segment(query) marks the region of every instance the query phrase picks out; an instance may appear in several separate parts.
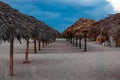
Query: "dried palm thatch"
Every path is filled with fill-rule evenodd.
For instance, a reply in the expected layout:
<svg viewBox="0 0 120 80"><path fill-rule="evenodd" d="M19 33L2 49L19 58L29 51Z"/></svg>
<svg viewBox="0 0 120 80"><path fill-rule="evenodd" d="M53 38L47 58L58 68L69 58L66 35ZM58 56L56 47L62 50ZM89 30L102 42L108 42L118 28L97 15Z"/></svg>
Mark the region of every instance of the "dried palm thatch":
<svg viewBox="0 0 120 80"><path fill-rule="evenodd" d="M55 39L59 36L59 32L49 26L43 22L41 22L41 25L45 28L46 38L42 40L47 41L52 41L50 40L55 41Z"/></svg>
<svg viewBox="0 0 120 80"><path fill-rule="evenodd" d="M33 33L36 33L34 34L33 34L32 38L34 39L34 38L38 40L44 39L43 38L44 35L45 37L45 29L41 24L40 26L40 22L37 22L39 21L32 16L24 15L24 16L27 20L27 21L29 24L30 25L34 28Z"/></svg>
<svg viewBox="0 0 120 80"><path fill-rule="evenodd" d="M72 37L71 31L72 31L71 27L69 27L62 33L62 37L67 38Z"/></svg>
<svg viewBox="0 0 120 80"><path fill-rule="evenodd" d="M90 26L97 21L88 19L82 18L80 18L79 20L74 23L71 27L72 27L72 33L73 35L76 31L82 29L80 28L85 28Z"/></svg>
<svg viewBox="0 0 120 80"><path fill-rule="evenodd" d="M29 19L29 22L30 22L35 25L35 29L36 29L35 32L37 32L37 35L36 36L38 36L37 38L40 40L42 40L42 41L48 41L53 38L52 36L54 36L56 38L58 34L58 31L55 30L47 25L45 23L34 18L34 17L31 16L26 16ZM54 36L55 34L56 36ZM38 30L36 31L36 30ZM55 33L53 34L53 33ZM37 32L38 31L38 32ZM35 37L35 36L34 37Z"/></svg>
<svg viewBox="0 0 120 80"><path fill-rule="evenodd" d="M79 20L76 24L80 26L76 26L74 25L72 34L74 34L74 36L79 37L85 36L84 35L84 31L89 31L89 30L92 24L93 26L93 24L97 22L94 20L82 18L80 19Z"/></svg>
<svg viewBox="0 0 120 80"><path fill-rule="evenodd" d="M112 37L114 41L119 42L120 43L120 22L117 23L119 24L112 25L111 29L109 30L108 35ZM120 46L120 44L118 45Z"/></svg>
<svg viewBox="0 0 120 80"><path fill-rule="evenodd" d="M84 34L82 33L83 29L86 30L88 30L90 26L94 24L96 21L94 20L82 18L80 18L80 19L76 21L73 25L68 28L67 27L67 31L66 29L63 34L66 35L74 36L79 37L80 37L80 35Z"/></svg>
<svg viewBox="0 0 120 80"><path fill-rule="evenodd" d="M17 38L19 40L22 38L27 39L32 37L34 33L33 32L34 28L31 26L26 22L26 18L24 18L24 16L18 11L12 8L8 5L2 2L0 2L0 17L1 15L0 20L0 40L8 40L8 41L12 38Z"/></svg>
<svg viewBox="0 0 120 80"><path fill-rule="evenodd" d="M9 5L2 2L0 2L0 17L1 15L0 20L0 40L9 41L10 41L10 75L13 76L13 42L14 38L18 38L16 39L21 40L21 38L28 40L28 39L33 37L34 35L36 38L36 32L38 32L38 30L34 27L32 26L35 26L31 23L29 21L23 14L16 10L10 7Z"/></svg>
<svg viewBox="0 0 120 80"><path fill-rule="evenodd" d="M7 4L6 4L2 2L0 2L0 17L1 15L0 20L0 40L9 41L10 41L10 75L13 76L13 42L14 38L18 38L16 39L21 40L22 38L27 40L28 43L28 39L33 38L35 38L39 40L43 39L42 35L43 36L45 36L46 33L45 33L46 29L43 27L39 27L42 26L38 24L42 24L40 22L36 23L32 23L37 20L30 17L28 17L28 16L21 13L19 11L12 8ZM43 34L44 32L45 34Z"/></svg>
<svg viewBox="0 0 120 80"><path fill-rule="evenodd" d="M46 35L47 33L44 32L48 30L47 29L51 28L45 25L47 24L45 24L35 19L34 17L25 15L14 9L13 9L8 5L1 2L0 5L0 9L1 9L0 13L1 19L0 18L1 26L1 35L0 33L1 37L0 35L1 39L0 37L1 40L5 39L3 40L8 40L10 36L11 37L16 37L19 41L22 38L26 39L30 38L34 38L34 37L38 39L38 40L42 40L40 39L44 40L48 38ZM52 27L51 30L53 30ZM55 29L54 32L56 32ZM51 33L53 33L52 31ZM7 29L9 30L6 30Z"/></svg>
<svg viewBox="0 0 120 80"><path fill-rule="evenodd" d="M0 20L0 40L9 41L10 41L10 75L13 76L13 50L14 44L13 46L14 40L14 38L18 38L16 39L21 40L21 38L27 39L27 40L32 37L34 33L33 34L33 30L36 29L30 25L27 21L27 19L22 15L24 14L22 14L18 11L10 7L9 5L2 2L0 2L0 17L1 15Z"/></svg>
<svg viewBox="0 0 120 80"><path fill-rule="evenodd" d="M115 40L116 39L119 39L117 37L120 35L116 34L119 32L120 18L120 13L118 13L113 15L112 15L106 18L101 20L96 23L91 27L90 32L91 37L92 37L96 39L96 38L98 35L102 35L106 36L107 41L109 39L109 35L113 36Z"/></svg>

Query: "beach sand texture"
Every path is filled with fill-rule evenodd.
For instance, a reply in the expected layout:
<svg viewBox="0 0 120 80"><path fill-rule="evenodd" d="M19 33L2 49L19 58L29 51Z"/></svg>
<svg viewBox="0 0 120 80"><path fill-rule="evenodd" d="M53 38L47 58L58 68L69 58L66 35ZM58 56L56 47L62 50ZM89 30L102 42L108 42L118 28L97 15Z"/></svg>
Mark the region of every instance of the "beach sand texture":
<svg viewBox="0 0 120 80"><path fill-rule="evenodd" d="M33 43L30 43L29 58L29 60L32 62L29 64L23 64L22 62L24 61L25 53L25 40L24 42L23 40L21 45L18 41L15 41L14 47L14 76L12 77L9 76L9 43L2 43L0 46L0 80L120 80L120 48L105 47L105 46L98 44L94 42L88 42L88 50L87 52L83 52L83 49L79 49L78 47L75 47L71 44L63 39L57 39L57 41L53 43L49 44L43 49L42 47L40 52L37 49L37 54L35 54L33 48L34 48Z"/></svg>

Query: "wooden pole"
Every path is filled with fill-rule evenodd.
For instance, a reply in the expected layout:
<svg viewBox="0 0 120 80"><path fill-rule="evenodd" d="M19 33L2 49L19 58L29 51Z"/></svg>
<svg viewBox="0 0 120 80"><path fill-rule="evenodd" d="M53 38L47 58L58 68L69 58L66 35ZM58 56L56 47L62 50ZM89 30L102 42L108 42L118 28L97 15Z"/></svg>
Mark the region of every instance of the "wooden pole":
<svg viewBox="0 0 120 80"><path fill-rule="evenodd" d="M45 45L46 47L47 45L47 41Z"/></svg>
<svg viewBox="0 0 120 80"><path fill-rule="evenodd" d="M44 41L42 41L42 45L44 49Z"/></svg>
<svg viewBox="0 0 120 80"><path fill-rule="evenodd" d="M68 40L68 38L66 38L66 43Z"/></svg>
<svg viewBox="0 0 120 80"><path fill-rule="evenodd" d="M73 46L74 44L74 36L73 38Z"/></svg>
<svg viewBox="0 0 120 80"><path fill-rule="evenodd" d="M34 53L36 53L36 39L34 39Z"/></svg>
<svg viewBox="0 0 120 80"><path fill-rule="evenodd" d="M78 38L76 36L76 48L78 45Z"/></svg>
<svg viewBox="0 0 120 80"><path fill-rule="evenodd" d="M25 61L22 63L27 64L31 62L28 60L29 50L29 40L30 39L26 40L26 50L25 57Z"/></svg>
<svg viewBox="0 0 120 80"><path fill-rule="evenodd" d="M71 45L72 43L72 36L70 39Z"/></svg>
<svg viewBox="0 0 120 80"><path fill-rule="evenodd" d="M39 40L38 44L39 42L38 46L40 52L41 49L41 44Z"/></svg>
<svg viewBox="0 0 120 80"><path fill-rule="evenodd" d="M68 42L70 42L70 38L68 38Z"/></svg>
<svg viewBox="0 0 120 80"><path fill-rule="evenodd" d="M87 47L86 36L86 30L84 33L84 51L87 51Z"/></svg>
<svg viewBox="0 0 120 80"><path fill-rule="evenodd" d="M71 44L71 38L70 36L69 41Z"/></svg>
<svg viewBox="0 0 120 80"><path fill-rule="evenodd" d="M14 40L12 38L10 41L10 67L9 68L10 72L10 76L13 76L13 52L14 44Z"/></svg>
<svg viewBox="0 0 120 80"><path fill-rule="evenodd" d="M79 38L79 47L81 50L81 38Z"/></svg>

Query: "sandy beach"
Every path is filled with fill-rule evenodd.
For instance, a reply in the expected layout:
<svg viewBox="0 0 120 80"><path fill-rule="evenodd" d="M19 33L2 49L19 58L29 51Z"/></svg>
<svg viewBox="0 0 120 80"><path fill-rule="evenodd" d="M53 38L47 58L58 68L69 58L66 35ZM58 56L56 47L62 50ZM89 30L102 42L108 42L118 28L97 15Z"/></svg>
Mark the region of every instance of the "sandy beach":
<svg viewBox="0 0 120 80"><path fill-rule="evenodd" d="M49 44L43 49L42 47L40 52L37 49L37 54L34 53L33 48L33 43L30 43L29 57L30 63L31 64L23 64L25 52L25 41L22 41L21 45L18 41L15 41L14 48L14 76L12 77L9 76L9 43L2 43L0 46L0 80L119 80L120 78L120 55L119 48L106 47L95 42L88 42L88 50L87 52L83 52L83 48L81 49L78 48L68 42L67 42L63 39L57 39L57 41L53 43Z"/></svg>

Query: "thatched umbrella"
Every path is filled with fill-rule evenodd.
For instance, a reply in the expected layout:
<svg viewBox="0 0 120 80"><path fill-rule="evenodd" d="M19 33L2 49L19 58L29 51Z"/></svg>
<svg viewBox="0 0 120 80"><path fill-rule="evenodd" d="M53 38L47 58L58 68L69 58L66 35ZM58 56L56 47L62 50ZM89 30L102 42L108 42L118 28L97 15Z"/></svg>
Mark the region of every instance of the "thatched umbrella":
<svg viewBox="0 0 120 80"><path fill-rule="evenodd" d="M0 40L9 41L10 43L10 75L13 76L13 46L14 38L17 38L20 42L22 38L27 40L26 47L26 58L25 62L29 63L28 62L28 54L29 44L29 40L30 38L34 39L34 38L38 40L46 40L47 42L48 38L45 36L49 34L49 33L45 33L45 31L47 31L45 27L41 26L42 23L38 21L32 17L30 17L19 12L19 11L12 8L7 4L6 4L2 2L0 2L0 17L1 15L0 20ZM50 33L52 34L54 33L52 32ZM34 22L36 23L33 23Z"/></svg>
<svg viewBox="0 0 120 80"><path fill-rule="evenodd" d="M59 32L56 30L47 25L46 23L42 22L41 22L43 26L44 27L46 32L48 32L49 35L48 40L51 39L54 41L55 41L55 38L59 36Z"/></svg>
<svg viewBox="0 0 120 80"><path fill-rule="evenodd" d="M108 32L109 37L111 41L111 46L120 46L120 24L113 25L115 26L110 29L110 31ZM112 41L114 41L112 42ZM113 43L114 42L114 43ZM114 44L114 45L113 44Z"/></svg>
<svg viewBox="0 0 120 80"><path fill-rule="evenodd" d="M89 29L91 26L92 25L97 22L95 20L91 20L91 19L85 19L85 18L81 18L78 20L70 27L68 29L64 31L64 34L66 34L69 33L69 35L76 37L76 48L78 44L77 42L78 42L78 38L79 38L79 46L81 48L81 39L82 37L85 37L85 51L86 51L86 37L87 37L87 34L86 33ZM73 38L73 42L74 42L74 38ZM86 36L86 37L85 37Z"/></svg>
<svg viewBox="0 0 120 80"><path fill-rule="evenodd" d="M39 34L41 39L39 40L39 46L38 46L40 51L40 41L42 41L43 44L42 45L44 49L44 42L46 42L46 46L48 41L53 40L54 41L55 39L58 36L58 31L55 30L44 23L44 22L40 21L31 16L29 16L31 18L31 20L38 28L40 28L40 30L42 32L42 34L41 33ZM35 47L35 49L36 49L36 41L34 42L35 44L34 47ZM36 51L36 50L35 51Z"/></svg>
<svg viewBox="0 0 120 80"><path fill-rule="evenodd" d="M44 22L40 21L41 25L42 26L46 29L45 30L46 35L44 39L42 39L43 45L43 49L44 47L44 43L45 41L47 45L47 42L51 41L55 41L55 39L59 36L59 32L54 29L50 27L46 24Z"/></svg>
<svg viewBox="0 0 120 80"><path fill-rule="evenodd" d="M64 35L70 35L76 37L76 41L77 43L77 38L81 38L82 35L83 37L82 33L83 35L82 30L84 28L88 28L97 21L89 19L81 18L78 20L71 26L64 31L63 36L67 37ZM76 44L76 46L77 46L77 45Z"/></svg>
<svg viewBox="0 0 120 80"><path fill-rule="evenodd" d="M23 14L16 10L10 7L9 5L2 2L0 2L0 17L1 15L0 20L0 40L9 41L10 43L10 75L13 76L13 46L14 48L13 41L14 43L14 38L16 38L20 41L22 38L28 40L30 38L31 38L36 35L35 31L39 32L40 31L36 31L38 30L34 28L33 25L28 22L26 21L28 21L23 15Z"/></svg>
<svg viewBox="0 0 120 80"><path fill-rule="evenodd" d="M89 29L91 26L92 25L97 22L94 20L82 18L78 20L73 26L73 30L72 35L73 33L75 37L76 35L76 47L77 45L77 38L79 38L79 46L81 49L81 38L84 37L85 46L84 50L85 48L84 52L85 51L87 50L86 45L87 44L86 41L87 33Z"/></svg>
<svg viewBox="0 0 120 80"><path fill-rule="evenodd" d="M37 28L37 32L35 29L34 32L38 35L34 35L33 37L34 41L34 53L36 53L37 52L36 47L36 39L37 39L39 43L38 47L40 51L41 47L40 49L40 41L42 41L43 43L42 47L43 46L44 49L44 40L45 41L47 46L47 41L50 41L48 40L53 39L53 37L50 36L54 36L54 38L54 39L57 38L53 35L57 34L57 31L48 26L44 23L36 19L32 16L30 16L24 15L25 18L27 18L27 22L31 22L28 24L34 25L33 26L36 30ZM27 40L27 47L25 57L25 63L29 63L28 60L28 54L29 44ZM31 24L31 23L32 23L33 24Z"/></svg>
<svg viewBox="0 0 120 80"><path fill-rule="evenodd" d="M70 28L72 27L69 27L62 33L62 37L66 37L65 38L73 36L71 34L72 29Z"/></svg>
<svg viewBox="0 0 120 80"><path fill-rule="evenodd" d="M113 38L117 40L119 38L116 38L120 35L118 35L120 22L120 13L118 13L116 14L110 15L110 16L103 19L94 24L91 28L90 34L92 38L96 39L98 35L102 35L106 37L106 40L109 40L111 35L112 37L113 35ZM116 36L117 37L114 36L115 34Z"/></svg>
<svg viewBox="0 0 120 80"><path fill-rule="evenodd" d="M34 40L34 53L37 53L36 46L36 40L40 40L39 41L44 37L41 36L45 36L44 29L40 24L39 26L39 24L35 18L31 16L25 15L23 16L28 20L26 21L30 23L29 24L33 26L35 28L34 32L37 33L33 36L32 37ZM37 30L37 31L36 32L36 30Z"/></svg>
<svg viewBox="0 0 120 80"><path fill-rule="evenodd" d="M69 41L73 44L74 44L74 38L72 32L71 34L72 30L71 26L69 27L63 32L62 36L66 38L67 41L67 37Z"/></svg>
<svg viewBox="0 0 120 80"><path fill-rule="evenodd" d="M81 37L81 34L83 33L81 33L83 29L88 30L91 26L92 25L95 23L96 23L96 21L91 19L80 18L79 20L75 22L72 26L72 34L77 37ZM79 34L76 34L77 33Z"/></svg>

